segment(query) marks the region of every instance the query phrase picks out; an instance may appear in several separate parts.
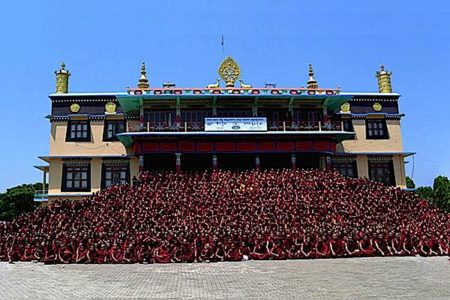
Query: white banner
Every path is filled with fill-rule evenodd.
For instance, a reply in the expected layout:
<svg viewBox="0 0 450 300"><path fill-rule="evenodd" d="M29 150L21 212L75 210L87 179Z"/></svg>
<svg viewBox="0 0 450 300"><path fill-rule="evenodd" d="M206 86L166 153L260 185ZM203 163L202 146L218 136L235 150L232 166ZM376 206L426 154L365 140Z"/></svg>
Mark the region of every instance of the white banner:
<svg viewBox="0 0 450 300"><path fill-rule="evenodd" d="M253 118L205 118L205 131L218 131L218 132L222 131L226 132L233 131L267 131L267 119L264 117L255 117Z"/></svg>

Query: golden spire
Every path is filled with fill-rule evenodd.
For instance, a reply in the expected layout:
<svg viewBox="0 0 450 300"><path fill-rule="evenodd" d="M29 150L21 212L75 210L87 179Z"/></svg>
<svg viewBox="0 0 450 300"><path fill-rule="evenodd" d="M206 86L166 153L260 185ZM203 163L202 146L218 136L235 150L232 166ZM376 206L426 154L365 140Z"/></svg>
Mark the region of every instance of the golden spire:
<svg viewBox="0 0 450 300"><path fill-rule="evenodd" d="M318 88L318 84L315 78L314 77L314 71L311 63L310 62L308 72L309 78L307 82L307 88L309 89L313 89Z"/></svg>
<svg viewBox="0 0 450 300"><path fill-rule="evenodd" d="M138 82L138 87L141 88L149 88L149 82L147 76L146 67L145 62L142 62L141 67L141 75Z"/></svg>
<svg viewBox="0 0 450 300"><path fill-rule="evenodd" d="M56 80L56 93L61 94L63 94L68 93L69 83L69 76L71 76L71 73L67 70L65 68L66 66L64 62L62 62L60 70L56 71L55 70Z"/></svg>
<svg viewBox="0 0 450 300"><path fill-rule="evenodd" d="M224 59L219 68L218 72L220 76L226 83L226 87L234 87L235 83L239 78L241 73L239 65L236 62L232 57L228 56L228 57Z"/></svg>
<svg viewBox="0 0 450 300"><path fill-rule="evenodd" d="M392 72L386 71L384 66L383 63L380 67L380 70L376 72L376 76L378 80L378 84L379 92L382 93L392 93L392 89L391 78Z"/></svg>

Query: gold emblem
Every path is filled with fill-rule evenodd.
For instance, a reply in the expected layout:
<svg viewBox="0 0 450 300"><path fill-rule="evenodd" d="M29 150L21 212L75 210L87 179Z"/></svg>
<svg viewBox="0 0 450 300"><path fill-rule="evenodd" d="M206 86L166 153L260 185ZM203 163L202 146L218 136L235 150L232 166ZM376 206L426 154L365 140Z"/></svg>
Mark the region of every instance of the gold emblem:
<svg viewBox="0 0 450 300"><path fill-rule="evenodd" d="M105 112L108 114L115 114L116 112L116 104L112 102L108 102L105 106Z"/></svg>
<svg viewBox="0 0 450 300"><path fill-rule="evenodd" d="M73 103L72 105L71 103L70 110L71 112L76 113L80 110L80 105L77 103Z"/></svg>
<svg viewBox="0 0 450 300"><path fill-rule="evenodd" d="M380 103L376 102L373 104L373 109L378 112L382 110L382 105Z"/></svg>
<svg viewBox="0 0 450 300"><path fill-rule="evenodd" d="M348 102L346 102L340 106L341 112L344 113L349 113L351 108L350 103Z"/></svg>
<svg viewBox="0 0 450 300"><path fill-rule="evenodd" d="M226 87L234 87L235 82L237 81L240 76L240 68L238 64L236 63L234 59L229 56L221 63L221 64L218 72L221 77L226 83Z"/></svg>

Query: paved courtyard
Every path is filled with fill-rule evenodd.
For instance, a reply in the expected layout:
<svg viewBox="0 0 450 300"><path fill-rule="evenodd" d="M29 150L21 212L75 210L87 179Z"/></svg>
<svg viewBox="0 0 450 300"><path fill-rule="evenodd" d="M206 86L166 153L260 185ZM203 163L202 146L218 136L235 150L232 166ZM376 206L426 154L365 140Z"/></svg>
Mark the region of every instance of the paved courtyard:
<svg viewBox="0 0 450 300"><path fill-rule="evenodd" d="M394 258L366 258L323 260L275 261L254 261L235 263L195 264L141 265L65 265L47 266L42 264L24 263L9 264L0 262L0 299L21 299L25 298L40 299L131 298L172 298L195 299L202 298L225 299L414 299L450 299L450 262L446 257L434 258L422 258L418 257Z"/></svg>

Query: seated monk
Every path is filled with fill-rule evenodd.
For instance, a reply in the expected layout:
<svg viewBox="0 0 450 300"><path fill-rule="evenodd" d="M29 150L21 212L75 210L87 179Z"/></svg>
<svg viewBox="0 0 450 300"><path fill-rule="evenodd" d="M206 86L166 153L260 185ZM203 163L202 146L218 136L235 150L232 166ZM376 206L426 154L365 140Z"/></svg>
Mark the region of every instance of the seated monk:
<svg viewBox="0 0 450 300"><path fill-rule="evenodd" d="M89 248L89 249L86 256L87 258L87 263L96 263L98 258L97 257L97 252L94 245L91 245Z"/></svg>
<svg viewBox="0 0 450 300"><path fill-rule="evenodd" d="M328 258L331 256L330 249L327 242L323 241L320 237L315 245L316 258Z"/></svg>
<svg viewBox="0 0 450 300"><path fill-rule="evenodd" d="M88 263L88 254L89 250L85 248L83 244L80 244L76 250L75 263Z"/></svg>
<svg viewBox="0 0 450 300"><path fill-rule="evenodd" d="M107 249L105 244L102 244L99 250L96 251L97 255L96 256L96 261L94 261L98 264L108 263L109 261L109 252Z"/></svg>
<svg viewBox="0 0 450 300"><path fill-rule="evenodd" d="M154 259L156 263L169 263L171 262L171 258L168 252L166 247L163 245L155 249L154 254Z"/></svg>
<svg viewBox="0 0 450 300"><path fill-rule="evenodd" d="M239 249L239 253L241 257L245 260L249 260L250 258L250 254L251 252L249 246L244 242L242 242L240 247Z"/></svg>
<svg viewBox="0 0 450 300"><path fill-rule="evenodd" d="M42 261L44 258L44 254L45 242L42 242L40 246L36 247L35 250L33 254L33 260L40 261Z"/></svg>
<svg viewBox="0 0 450 300"><path fill-rule="evenodd" d="M343 256L355 256L353 257L363 256L364 254L361 250L357 241L354 240L348 241L345 237L344 241L345 255Z"/></svg>
<svg viewBox="0 0 450 300"><path fill-rule="evenodd" d="M366 238L364 239L359 241L359 247L362 252L363 255L362 256L370 257L375 255L375 250L374 248L372 239L368 238Z"/></svg>
<svg viewBox="0 0 450 300"><path fill-rule="evenodd" d="M114 263L123 263L123 251L119 248L117 244L115 243L112 248L109 252L109 257L111 262Z"/></svg>
<svg viewBox="0 0 450 300"><path fill-rule="evenodd" d="M212 258L214 255L213 249L211 247L209 243L206 243L202 249L201 248L200 255L200 261L206 262L210 262Z"/></svg>
<svg viewBox="0 0 450 300"><path fill-rule="evenodd" d="M315 258L315 253L311 244L309 241L309 239L308 238L306 242L301 242L300 245L300 253L301 253L303 258Z"/></svg>
<svg viewBox="0 0 450 300"><path fill-rule="evenodd" d="M299 245L298 247L296 244L292 244L289 250L288 251L288 259L299 259L301 256L301 252L299 248L297 248L301 246Z"/></svg>
<svg viewBox="0 0 450 300"><path fill-rule="evenodd" d="M62 244L57 254L57 259L58 257L59 262L67 264L68 263L72 262L73 250L72 252L71 247L65 244Z"/></svg>
<svg viewBox="0 0 450 300"><path fill-rule="evenodd" d="M242 257L240 253L240 249L239 245L234 245L230 247L230 249L226 252L225 256L225 260L228 261L241 261L242 259Z"/></svg>
<svg viewBox="0 0 450 300"><path fill-rule="evenodd" d="M54 251L52 246L48 244L47 245L45 249L44 256L43 262L44 260L44 264L54 264L56 263L58 259L56 254Z"/></svg>
<svg viewBox="0 0 450 300"><path fill-rule="evenodd" d="M270 258L270 254L268 249L267 242L266 242L263 241L256 244L253 250L250 254L250 258L256 260L266 260Z"/></svg>
<svg viewBox="0 0 450 300"><path fill-rule="evenodd" d="M225 254L222 243L220 242L219 241L215 247L215 249L212 259L211 257L211 261L215 262L219 262L224 261L225 255Z"/></svg>
<svg viewBox="0 0 450 300"><path fill-rule="evenodd" d="M181 261L187 263L193 263L195 260L195 253L194 246L193 244L189 244L185 239L184 241L181 248Z"/></svg>
<svg viewBox="0 0 450 300"><path fill-rule="evenodd" d="M20 261L24 262L28 262L33 260L34 256L34 250L32 246L28 244L25 246L24 253L21 255L20 260Z"/></svg>
<svg viewBox="0 0 450 300"><path fill-rule="evenodd" d="M335 258L344 257L347 253L345 248L346 244L344 240L334 237L329 243L329 245L331 257Z"/></svg>
<svg viewBox="0 0 450 300"><path fill-rule="evenodd" d="M137 262L142 264L146 264L150 263L150 256L148 248L146 245L141 245L137 251Z"/></svg>
<svg viewBox="0 0 450 300"><path fill-rule="evenodd" d="M135 257L132 244L130 244L125 250L123 256L123 260L125 263L129 263L132 264L137 262L137 258Z"/></svg>

